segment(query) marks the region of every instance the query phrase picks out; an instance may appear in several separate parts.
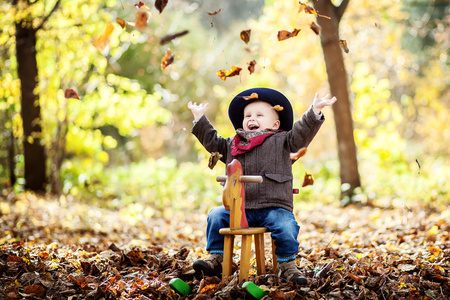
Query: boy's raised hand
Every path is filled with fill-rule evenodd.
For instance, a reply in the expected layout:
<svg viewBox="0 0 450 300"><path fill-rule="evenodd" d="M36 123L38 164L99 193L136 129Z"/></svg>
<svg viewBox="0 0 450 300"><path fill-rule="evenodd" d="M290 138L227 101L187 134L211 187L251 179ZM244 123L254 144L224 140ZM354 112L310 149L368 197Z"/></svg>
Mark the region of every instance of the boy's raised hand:
<svg viewBox="0 0 450 300"><path fill-rule="evenodd" d="M325 97L321 98L319 96L317 92L313 101L313 108L316 114L319 114L324 107L326 106L330 106L336 102L337 100L336 96L331 98L331 95L327 94Z"/></svg>
<svg viewBox="0 0 450 300"><path fill-rule="evenodd" d="M196 121L197 121L205 114L208 104L209 103L203 104L200 103L198 106L196 102L192 103L192 101L191 100L188 104L188 108L190 109L193 114L195 122Z"/></svg>

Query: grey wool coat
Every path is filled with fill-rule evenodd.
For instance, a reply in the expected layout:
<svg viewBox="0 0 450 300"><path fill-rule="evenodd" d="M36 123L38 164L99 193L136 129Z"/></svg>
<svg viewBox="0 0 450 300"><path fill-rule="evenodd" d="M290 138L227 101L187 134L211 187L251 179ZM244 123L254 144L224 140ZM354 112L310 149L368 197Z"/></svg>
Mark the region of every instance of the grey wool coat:
<svg viewBox="0 0 450 300"><path fill-rule="evenodd" d="M278 132L265 139L263 143L257 146L245 153L234 156L231 155L231 146L233 137L225 138L217 135L217 132L209 121L206 116L203 116L196 122L191 131L208 152L218 152L224 156L220 159L226 164L230 163L235 158L242 164L243 172L244 175L260 175L264 178L262 183L245 183L245 205L246 209L257 209L274 207L278 207L293 211L293 183L292 166L293 162L289 156L291 152L296 152L303 147L307 147L315 136L325 119L323 114L316 115L311 106L303 115L301 119L295 122L292 130Z"/></svg>

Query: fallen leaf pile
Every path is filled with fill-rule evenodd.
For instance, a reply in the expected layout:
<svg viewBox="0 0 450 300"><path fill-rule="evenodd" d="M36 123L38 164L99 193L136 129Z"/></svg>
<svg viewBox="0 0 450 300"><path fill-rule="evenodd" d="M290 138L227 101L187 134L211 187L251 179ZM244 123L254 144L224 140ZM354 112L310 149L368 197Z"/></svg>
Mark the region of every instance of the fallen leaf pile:
<svg viewBox="0 0 450 300"><path fill-rule="evenodd" d="M50 197L45 198L32 194L3 194L1 198L0 225L0 299L179 299L180 297L169 285L170 279L178 277L191 286L193 292L184 299L247 299L236 271L226 282L214 277L196 277L192 267L193 260L206 257L204 236L206 215L186 212L173 219L151 218L132 225L117 212L75 202L59 201ZM267 276L256 276L255 263L252 259L250 281L269 292L265 299L447 299L450 295L450 210L429 208L416 204L407 206L395 202L388 206L349 206L343 209L337 205L319 205L295 213L301 227L299 238L300 248L296 260L308 282L305 286L292 286L271 273L270 237L266 234L265 243ZM235 263L239 261L239 251L235 251Z"/></svg>

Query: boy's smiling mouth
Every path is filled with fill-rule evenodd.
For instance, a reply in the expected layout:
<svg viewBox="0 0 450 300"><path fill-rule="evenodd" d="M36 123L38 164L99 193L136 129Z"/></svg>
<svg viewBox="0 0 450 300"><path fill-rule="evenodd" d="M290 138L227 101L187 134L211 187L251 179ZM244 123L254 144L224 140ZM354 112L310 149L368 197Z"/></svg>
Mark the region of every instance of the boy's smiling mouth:
<svg viewBox="0 0 450 300"><path fill-rule="evenodd" d="M259 126L255 124L252 124L248 125L249 130L251 131L255 131L259 129Z"/></svg>

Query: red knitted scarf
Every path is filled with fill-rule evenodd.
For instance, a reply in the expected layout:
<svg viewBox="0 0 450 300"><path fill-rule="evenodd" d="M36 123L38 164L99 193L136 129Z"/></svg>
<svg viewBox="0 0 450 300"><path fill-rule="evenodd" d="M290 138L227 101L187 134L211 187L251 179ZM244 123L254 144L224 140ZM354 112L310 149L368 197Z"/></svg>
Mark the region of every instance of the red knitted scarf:
<svg viewBox="0 0 450 300"><path fill-rule="evenodd" d="M237 129L235 137L233 139L231 146L231 155L234 156L245 153L253 148L258 145L262 144L266 138L270 136L279 131L279 130L266 129L261 131L245 131L241 129Z"/></svg>

